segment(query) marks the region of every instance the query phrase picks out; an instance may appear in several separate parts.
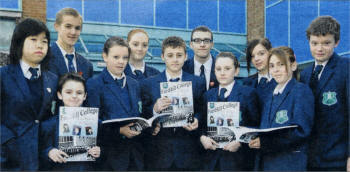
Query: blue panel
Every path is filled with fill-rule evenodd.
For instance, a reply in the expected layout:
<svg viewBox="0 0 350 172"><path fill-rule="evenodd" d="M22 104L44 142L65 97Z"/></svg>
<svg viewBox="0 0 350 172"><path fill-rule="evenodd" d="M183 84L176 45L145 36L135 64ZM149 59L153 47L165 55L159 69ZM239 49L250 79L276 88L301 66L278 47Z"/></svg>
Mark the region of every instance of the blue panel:
<svg viewBox="0 0 350 172"><path fill-rule="evenodd" d="M47 18L51 19L55 19L56 15L57 12L63 8L68 7L69 7L76 9L81 15L82 13L82 0L63 0L65 1L59 0L47 0Z"/></svg>
<svg viewBox="0 0 350 172"><path fill-rule="evenodd" d="M121 22L124 24L145 25L153 26L153 0L122 0L121 3L121 18L122 16Z"/></svg>
<svg viewBox="0 0 350 172"><path fill-rule="evenodd" d="M340 24L341 25L340 42L338 46L335 50L337 53L346 52L350 51L350 5L350 1L346 0L339 0L337 1L321 1L320 6L320 15L330 15L334 17Z"/></svg>
<svg viewBox="0 0 350 172"><path fill-rule="evenodd" d="M266 9L266 22L265 26L266 30L266 36L271 42L274 47L284 45L288 45L288 2L284 1L277 5L270 8Z"/></svg>
<svg viewBox="0 0 350 172"><path fill-rule="evenodd" d="M223 32L225 32L246 33L246 4L245 0L235 0L234 2L231 0L221 0L220 3L220 19L220 23L219 30Z"/></svg>
<svg viewBox="0 0 350 172"><path fill-rule="evenodd" d="M266 6L268 6L272 4L276 3L281 0L265 0Z"/></svg>
<svg viewBox="0 0 350 172"><path fill-rule="evenodd" d="M164 27L181 28L186 28L186 1L184 0L157 0L156 3L156 26Z"/></svg>
<svg viewBox="0 0 350 172"><path fill-rule="evenodd" d="M189 0L189 28L192 29L200 25L204 25L208 26L211 30L216 31L217 31L217 0Z"/></svg>
<svg viewBox="0 0 350 172"><path fill-rule="evenodd" d="M18 0L0 0L0 8L6 8L15 10L19 10L20 6L19 8Z"/></svg>
<svg viewBox="0 0 350 172"><path fill-rule="evenodd" d="M85 0L84 3L84 21L104 22L117 23L118 21L118 0L105 0L101 1L91 0Z"/></svg>
<svg viewBox="0 0 350 172"><path fill-rule="evenodd" d="M293 48L298 62L300 62L313 59L310 53L310 51L308 41L306 35L306 30L309 25L314 18L317 17L317 1L292 1L290 2L291 8L290 6L291 12L291 21L290 23L291 31L290 35L291 41L290 47Z"/></svg>

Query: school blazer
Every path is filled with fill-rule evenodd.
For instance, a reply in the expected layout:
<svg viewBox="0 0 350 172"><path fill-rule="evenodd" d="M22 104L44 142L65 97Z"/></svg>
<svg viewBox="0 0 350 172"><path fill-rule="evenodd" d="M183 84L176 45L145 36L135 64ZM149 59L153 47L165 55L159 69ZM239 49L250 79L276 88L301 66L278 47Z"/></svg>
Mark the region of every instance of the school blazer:
<svg viewBox="0 0 350 172"><path fill-rule="evenodd" d="M65 74L66 73L68 73L68 70L65 62L64 59L65 58L62 53L60 49L57 44L58 43L54 43L50 48L51 52L49 64L49 70L54 73L59 77ZM77 68L77 73L82 75L84 78L86 80L93 76L93 66L91 62L81 55L77 53L75 53Z"/></svg>
<svg viewBox="0 0 350 172"><path fill-rule="evenodd" d="M152 67L147 65L146 63L145 65L145 69L144 74L145 78L146 78L159 74L160 72L156 69ZM131 77L136 80L137 80L137 76L134 74L133 73L129 65L130 64L126 65L126 67L124 71L125 73L125 75L127 75Z"/></svg>
<svg viewBox="0 0 350 172"><path fill-rule="evenodd" d="M173 162L179 168L199 168L199 156L198 152L199 144L198 140L199 138L198 129L190 132L180 127L178 127L175 132L172 127L168 129L161 128L160 132L155 136L150 135L151 139L147 149L147 153L150 157L148 160L151 167L164 168L169 168ZM149 119L153 114L153 107L157 99L160 98L160 82L167 82L166 74L165 71L155 76L148 78L141 83L142 102L143 106L142 108L144 117ZM192 81L192 86L194 110L194 115L200 123L203 103L203 95L205 91L205 81L201 78L182 71L182 81Z"/></svg>
<svg viewBox="0 0 350 172"><path fill-rule="evenodd" d="M248 148L247 144L241 143L241 146L237 152L231 152L225 151L218 149L214 151L210 150L206 150L203 158L204 162L203 165L205 171L210 171L215 170L215 165L220 161L220 170L230 170L228 171L237 170L252 170L248 168L254 165L249 163L254 161L254 155L252 151ZM260 113L258 109L258 104L257 95L254 89L252 88L235 83L231 91L231 92L227 98L227 102L240 102L240 111L242 119L240 121L240 126L253 127L255 128L259 126L260 120ZM210 89L204 96L205 102L205 112L202 119L201 125L201 130L202 135L206 135L207 131L207 106L208 102L217 102L218 100L219 87Z"/></svg>
<svg viewBox="0 0 350 172"><path fill-rule="evenodd" d="M38 145L41 141L39 137L39 129L42 121L44 121L52 115L51 111L52 103L56 95L57 79L56 75L47 71L42 71L41 75L43 82L43 90L42 107L38 110L34 108L29 87L19 64L15 65L11 64L1 68L1 147L1 164L2 170L38 170L39 164Z"/></svg>
<svg viewBox="0 0 350 172"><path fill-rule="evenodd" d="M216 77L215 72L215 59L212 55L212 60L213 62L211 67L210 78L209 88L208 90L212 88L218 87L219 85L219 84ZM192 58L190 58L186 60L182 69L183 69L183 71L187 72L187 73L195 75L193 74L195 73L194 71L195 67L194 69L194 57Z"/></svg>
<svg viewBox="0 0 350 172"><path fill-rule="evenodd" d="M126 75L126 86L128 90L131 108L131 112L127 110L126 101L122 99L117 87L116 82L105 68L100 74L91 78L87 82L87 90L88 94L87 103L89 107L98 107L100 111L99 118L102 121L111 119L133 117L140 116L141 105L140 88L138 83L139 82ZM113 125L103 124L101 129L100 136L102 140L101 143L101 148L107 158L107 162L110 167L115 170L127 170L130 158L132 155L139 170L143 170L143 151L139 140L142 137L135 137L131 139L128 139L119 133L119 126L117 127Z"/></svg>
<svg viewBox="0 0 350 172"><path fill-rule="evenodd" d="M349 102L350 92L349 83L350 85L349 72L350 62L349 58L341 58L335 52L329 60L322 73L315 94L315 124L313 130L311 142L313 146L310 149L309 159L311 167L346 167L347 156L348 158L350 156L349 152L350 148L349 139ZM315 63L312 64L301 73L301 82L302 82L308 85L312 74Z"/></svg>
<svg viewBox="0 0 350 172"><path fill-rule="evenodd" d="M286 86L283 92L278 99L271 94L268 99L262 114L260 128L269 128L293 125L297 125L297 128L287 129L279 131L262 134L260 136L261 147L257 161L258 170L306 170L307 160L308 140L310 136L314 118L314 100L312 92L310 88L304 84L301 83L292 78ZM273 104L273 98L277 99Z"/></svg>

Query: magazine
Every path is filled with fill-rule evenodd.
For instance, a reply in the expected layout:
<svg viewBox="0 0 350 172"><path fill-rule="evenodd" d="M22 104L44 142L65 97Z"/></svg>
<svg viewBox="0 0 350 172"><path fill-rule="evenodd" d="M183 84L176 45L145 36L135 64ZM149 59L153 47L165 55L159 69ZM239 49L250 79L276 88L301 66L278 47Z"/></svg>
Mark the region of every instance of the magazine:
<svg viewBox="0 0 350 172"><path fill-rule="evenodd" d="M170 113L172 115L162 118L161 123L163 128L174 127L181 127L188 124L189 123L193 122L193 115L194 111L193 106L192 81L186 81L184 82L162 82L160 83L160 87L161 97L166 97L171 99L172 100L172 104L166 109L161 112L161 114L166 113L164 114L168 114Z"/></svg>
<svg viewBox="0 0 350 172"><path fill-rule="evenodd" d="M98 108L80 107L65 107L63 106L59 108L59 139L58 148L70 156L65 161L95 161L95 158L88 154L88 150L96 145L97 134L98 128Z"/></svg>
<svg viewBox="0 0 350 172"><path fill-rule="evenodd" d="M134 117L126 118L114 119L102 121L102 124L107 124L116 123L120 126L123 126L132 123L134 123L134 125L130 127L131 130L136 131L140 131L144 130L144 129L152 126L152 123L164 117L172 115L169 113L164 113L162 114L153 116L153 117L147 120L147 119L140 117Z"/></svg>

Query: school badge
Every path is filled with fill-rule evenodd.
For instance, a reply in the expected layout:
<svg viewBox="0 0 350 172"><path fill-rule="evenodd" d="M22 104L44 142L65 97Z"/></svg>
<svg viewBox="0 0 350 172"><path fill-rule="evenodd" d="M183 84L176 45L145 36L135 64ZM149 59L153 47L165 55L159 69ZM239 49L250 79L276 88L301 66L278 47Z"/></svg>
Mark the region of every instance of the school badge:
<svg viewBox="0 0 350 172"><path fill-rule="evenodd" d="M279 124L282 124L288 121L289 119L287 113L289 112L286 110L281 110L277 112L276 115L275 122Z"/></svg>
<svg viewBox="0 0 350 172"><path fill-rule="evenodd" d="M325 105L326 105L330 106L335 104L337 103L336 92L327 91L329 92L324 92L323 95L322 103Z"/></svg>
<svg viewBox="0 0 350 172"><path fill-rule="evenodd" d="M139 112L142 113L142 101L139 101L138 104L139 108Z"/></svg>
<svg viewBox="0 0 350 172"><path fill-rule="evenodd" d="M162 85L163 88L166 89L168 88L168 83L164 82Z"/></svg>
<svg viewBox="0 0 350 172"><path fill-rule="evenodd" d="M210 102L209 105L210 109L213 109L215 106L213 102Z"/></svg>

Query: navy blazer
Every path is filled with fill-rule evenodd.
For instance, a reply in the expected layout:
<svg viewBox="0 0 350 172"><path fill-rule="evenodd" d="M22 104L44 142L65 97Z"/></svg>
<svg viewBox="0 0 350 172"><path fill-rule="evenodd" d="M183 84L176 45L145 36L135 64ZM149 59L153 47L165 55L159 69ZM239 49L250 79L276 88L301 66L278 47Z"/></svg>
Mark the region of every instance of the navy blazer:
<svg viewBox="0 0 350 172"><path fill-rule="evenodd" d="M159 74L160 72L156 69L152 67L147 65L146 63L145 65L145 69L143 74L144 76L144 78L146 78ZM137 76L134 74L133 73L129 65L130 64L126 65L126 67L124 71L125 73L125 75L127 75L131 77L136 80L138 80Z"/></svg>
<svg viewBox="0 0 350 172"><path fill-rule="evenodd" d="M252 150L248 148L248 144L241 143L242 147L238 151L234 153L218 149L214 151L212 150L206 150L203 159L203 167L205 171L211 171L216 170L214 166L219 163L220 170L227 171L244 170L251 170L254 163L254 154ZM254 127L255 128L259 126L260 120L260 113L258 109L258 104L257 95L254 89L246 86L240 85L236 82L233 87L230 94L227 98L227 102L240 102L240 111L242 119L240 121L240 126ZM205 106L204 107L204 112L201 124L202 135L206 135L207 129L207 106L208 102L217 102L218 100L219 87L208 90L204 97Z"/></svg>
<svg viewBox="0 0 350 172"><path fill-rule="evenodd" d="M209 88L208 90L212 88L218 87L219 85L219 84L216 77L215 72L215 59L212 55L212 60L213 62L211 68L210 77ZM190 58L186 60L182 69L183 69L183 71L187 72L187 73L195 75L193 74L195 73L194 71L195 67L194 69L194 57L192 58ZM211 84L212 83L214 84Z"/></svg>
<svg viewBox="0 0 350 172"><path fill-rule="evenodd" d="M47 120L51 115L52 101L54 100L56 93L56 89L58 80L56 75L47 71L42 71L41 76L43 83L43 95L40 109L35 109L33 104L29 87L21 69L20 64L15 65L11 64L0 68L1 76L1 166L2 170L38 170L39 164L38 145L41 141L39 137L39 129L42 121Z"/></svg>
<svg viewBox="0 0 350 172"><path fill-rule="evenodd" d="M261 148L259 149L260 153L257 160L257 166L258 170L270 170L275 171L286 170L297 171L301 170L306 171L307 159L308 141L314 121L314 100L312 92L308 86L301 83L292 78L287 84L281 95L277 96L273 96L271 92L270 96L269 96L262 114L260 128L269 128L293 125L297 125L297 128L279 130L260 135Z"/></svg>
<svg viewBox="0 0 350 172"><path fill-rule="evenodd" d="M68 72L67 66L64 59L65 58L62 53L60 49L57 44L58 43L55 43L50 46L51 54L49 64L49 70L54 73L59 77L60 77L66 73ZM93 76L93 66L91 62L81 55L77 53L75 53L77 69L77 73L82 74L82 75L85 79L86 80Z"/></svg>
<svg viewBox="0 0 350 172"><path fill-rule="evenodd" d="M177 168L192 169L199 169L199 141L198 129L190 132L182 128L161 128L159 133L155 136L148 136L152 139L148 144L146 156L148 156L147 160L151 169L155 169L159 168L164 169L169 168L173 164L175 164ZM142 107L144 118L150 118L153 114L153 107L160 95L160 82L167 82L166 73L164 70L163 72L155 76L148 78L141 83L141 90L143 109ZM194 110L194 115L198 120L200 122L203 103L203 95L205 91L205 82L202 78L187 73L183 71L182 76L182 81L192 81L192 87Z"/></svg>
<svg viewBox="0 0 350 172"><path fill-rule="evenodd" d="M126 100L123 100L118 90L116 82L110 74L105 68L100 74L91 78L87 82L87 90L88 94L87 103L89 107L98 107L100 111L99 118L102 121L111 119L133 117L140 116L141 105L140 88L138 83L139 82L126 75L126 84L124 89L128 89L131 108L131 111L129 111L126 104ZM132 156L136 164L138 170L143 170L143 155L142 146L140 142L140 137L135 137L131 139L128 139L119 133L119 126L103 124L100 134L102 140L101 143L101 148L107 158L105 166L105 170L121 170L123 171L128 170L129 162Z"/></svg>
<svg viewBox="0 0 350 172"><path fill-rule="evenodd" d="M350 157L349 132L349 124L350 92L349 83L350 85L349 72L350 62L349 58L341 58L335 52L329 60L322 73L315 94L315 124L313 130L311 143L312 145L309 156L309 165L312 167L319 167L323 168L332 167L339 167L346 168L347 158ZM310 80L314 66L314 64L304 69L301 74L301 82L308 84Z"/></svg>

